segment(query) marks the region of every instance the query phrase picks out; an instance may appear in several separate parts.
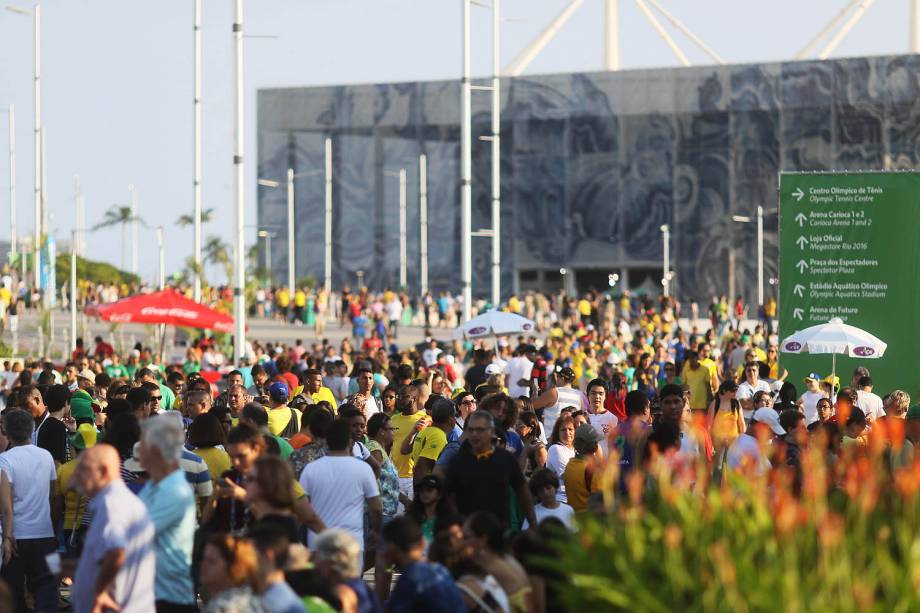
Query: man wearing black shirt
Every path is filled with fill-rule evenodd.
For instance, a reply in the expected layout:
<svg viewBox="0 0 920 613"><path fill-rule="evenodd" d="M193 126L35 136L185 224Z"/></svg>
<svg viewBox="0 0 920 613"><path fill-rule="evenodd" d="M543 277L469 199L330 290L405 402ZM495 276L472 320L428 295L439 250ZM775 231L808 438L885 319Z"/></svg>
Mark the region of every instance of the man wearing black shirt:
<svg viewBox="0 0 920 613"><path fill-rule="evenodd" d="M486 368L491 360L490 353L482 349L476 349L473 355L474 365L469 368L464 374L465 388L471 392L474 392L478 386L484 383L487 379Z"/></svg>
<svg viewBox="0 0 920 613"><path fill-rule="evenodd" d="M516 491L522 512L531 526L536 526L532 497L518 463L512 454L500 447L492 447L495 434L494 419L489 412L478 410L471 414L464 431L467 439L447 468L446 489L461 514L468 515L474 511L487 511L496 515L507 528L510 522L510 498L509 487Z"/></svg>
<svg viewBox="0 0 920 613"><path fill-rule="evenodd" d="M34 386L30 386L22 392L23 403L22 407L31 413L35 422L35 428L33 432L33 444L49 452L58 466L68 461L68 451L67 447L68 433L66 426L60 421L52 416L46 406L40 390Z"/></svg>

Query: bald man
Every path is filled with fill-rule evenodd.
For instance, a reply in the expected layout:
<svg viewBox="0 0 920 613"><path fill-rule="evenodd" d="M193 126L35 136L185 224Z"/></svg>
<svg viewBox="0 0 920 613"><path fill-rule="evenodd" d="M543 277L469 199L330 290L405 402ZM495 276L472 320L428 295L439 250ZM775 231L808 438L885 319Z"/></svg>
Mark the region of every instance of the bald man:
<svg viewBox="0 0 920 613"><path fill-rule="evenodd" d="M154 592L155 560L154 547L154 528L144 504L125 486L120 476L120 458L115 448L105 444L99 444L81 453L75 475L77 486L83 494L92 499L88 507L92 519L77 567L73 585L73 605L76 613L114 609L124 613L154 611Z"/></svg>

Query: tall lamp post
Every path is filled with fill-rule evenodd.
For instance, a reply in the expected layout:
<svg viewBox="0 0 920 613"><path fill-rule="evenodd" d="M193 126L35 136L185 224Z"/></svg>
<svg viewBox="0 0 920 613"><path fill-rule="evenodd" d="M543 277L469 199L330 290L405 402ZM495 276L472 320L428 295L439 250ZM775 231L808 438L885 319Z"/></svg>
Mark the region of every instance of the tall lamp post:
<svg viewBox="0 0 920 613"><path fill-rule="evenodd" d="M34 179L35 225L33 243L34 285L36 289L41 289L41 235L43 215L42 206L43 185L42 160L41 109L41 7L37 2L32 11L12 6L6 6L7 10L17 14L33 18L33 69L34 115Z"/></svg>
<svg viewBox="0 0 920 613"><path fill-rule="evenodd" d="M265 241L264 252L264 266L270 280L273 279L271 268L271 240L276 234L263 229L257 232L257 236Z"/></svg>
<svg viewBox="0 0 920 613"><path fill-rule="evenodd" d="M420 294L423 296L428 293L428 215L427 211L428 207L427 198L427 157L424 153L419 156L419 212L420 234Z"/></svg>
<svg viewBox="0 0 920 613"><path fill-rule="evenodd" d="M10 104L7 111L8 117L8 121L9 137L8 141L9 147L9 176L10 212L10 254L14 256L17 252L16 192L16 167L15 144L15 106Z"/></svg>
<svg viewBox="0 0 920 613"><path fill-rule="evenodd" d="M757 274L758 292L757 297L759 306L764 305L764 253L763 244L764 240L763 227L763 206L757 205L756 219L750 219L752 217L736 215L732 217L733 221L741 223L747 223L756 222L757 244ZM732 291L734 291L734 265L730 267ZM733 247L730 247L732 255L733 257ZM734 295L729 298L734 301Z"/></svg>
<svg viewBox="0 0 920 613"><path fill-rule="evenodd" d="M319 171L309 171L295 174L292 168L288 168L286 175L286 179L283 184L286 188L287 241L287 253L288 267L287 284L290 295L293 299L296 283L296 263L295 202L294 179L319 174ZM256 181L259 186L271 188L279 188L283 182L261 178Z"/></svg>
<svg viewBox="0 0 920 613"><path fill-rule="evenodd" d="M406 186L406 169L402 168L397 172L385 172L386 175L398 178L399 185L399 284L401 289L405 291L407 284L407 259L406 240L407 230L406 211L407 207Z"/></svg>
<svg viewBox="0 0 920 613"><path fill-rule="evenodd" d="M201 260L201 128L201 0L194 0L193 45L194 66L193 75L193 202L194 229L193 244L195 263L199 264ZM197 265L194 271L193 297L196 302L201 302L201 275Z"/></svg>
<svg viewBox="0 0 920 613"><path fill-rule="evenodd" d="M234 242L235 246L234 295L234 360L237 366L241 365L245 350L245 298L244 294L245 280L245 247L244 243L245 213L244 172L243 162L244 144L244 113L243 62L243 0L235 0L234 21L232 27L234 47L234 83L235 87L234 110L234 152L233 156L235 215Z"/></svg>
<svg viewBox="0 0 920 613"><path fill-rule="evenodd" d="M662 283L664 297L670 297L670 282L671 278L670 267L670 229L668 224L665 224L660 227L663 237L663 275L661 283Z"/></svg>
<svg viewBox="0 0 920 613"><path fill-rule="evenodd" d="M471 0L462 0L462 67L461 90L461 204L461 279L463 300L462 313L465 322L471 318L472 297L471 287L472 277L472 249L471 238L472 208L471 109L470 56L470 22Z"/></svg>

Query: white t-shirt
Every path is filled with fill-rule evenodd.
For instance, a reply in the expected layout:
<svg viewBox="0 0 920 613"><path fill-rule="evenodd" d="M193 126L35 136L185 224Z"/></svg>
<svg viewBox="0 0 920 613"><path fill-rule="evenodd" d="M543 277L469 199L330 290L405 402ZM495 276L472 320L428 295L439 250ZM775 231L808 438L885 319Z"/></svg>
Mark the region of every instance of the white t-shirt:
<svg viewBox="0 0 920 613"><path fill-rule="evenodd" d="M518 381L531 379L533 364L526 356L518 356L511 359L508 363L505 370L506 374L506 384L509 391L509 395L513 398L530 395L530 388L518 385Z"/></svg>
<svg viewBox="0 0 920 613"><path fill-rule="evenodd" d="M53 458L49 452L33 445L20 445L0 454L0 470L6 473L11 485L13 497L14 533L17 539L49 538L55 536L51 520L49 496L51 484L57 477Z"/></svg>
<svg viewBox="0 0 920 613"><path fill-rule="evenodd" d="M603 450L605 458L608 451L607 440L608 436L618 426L618 418L611 412L606 410L601 413L588 413L589 421L594 428L601 436L600 447Z"/></svg>
<svg viewBox="0 0 920 613"><path fill-rule="evenodd" d="M803 411L806 421L806 425L809 425L819 420L819 418L816 406L819 400L826 398L826 395L822 392L816 392L806 391L800 398L803 404Z"/></svg>
<svg viewBox="0 0 920 613"><path fill-rule="evenodd" d="M567 504L560 502L558 507L551 509L547 508L541 504L534 505L534 513L538 527L545 519L551 517L555 517L561 520L566 527L573 532L577 530L575 519L575 513L573 508ZM522 529L527 530L529 526L527 518L525 520Z"/></svg>
<svg viewBox="0 0 920 613"><path fill-rule="evenodd" d="M753 467L753 474L762 475L766 473L770 467L770 463L761 451L758 441L753 437L745 433L737 437L730 447L727 454L726 461L729 467L733 470L738 470L744 465Z"/></svg>
<svg viewBox="0 0 920 613"><path fill-rule="evenodd" d="M424 351L422 356L425 364L429 367L437 363L437 361L442 352L440 348L434 347L436 348L429 348Z"/></svg>
<svg viewBox="0 0 920 613"><path fill-rule="evenodd" d="M875 420L886 415L883 406L883 402L881 398L872 392L857 390L857 397L858 395L856 406L860 408L869 420Z"/></svg>
<svg viewBox="0 0 920 613"><path fill-rule="evenodd" d="M761 391L771 393L772 390L768 382L767 382L759 378L756 384L752 385L746 380L739 385L736 396L737 400L751 400L756 392ZM745 420L749 421L754 410L744 410L743 412Z"/></svg>
<svg viewBox="0 0 920 613"><path fill-rule="evenodd" d="M569 461L574 457L575 453L574 449L561 444L552 444L547 451L547 456L546 467L554 471L560 481L560 485L557 491L557 500L566 504L567 500L564 483L562 480L562 476Z"/></svg>
<svg viewBox="0 0 920 613"><path fill-rule="evenodd" d="M365 500L379 496L378 484L372 469L367 463L353 457L333 456L325 456L306 465L300 475L300 483L309 498L314 510L327 527L339 528L351 532L362 546L364 542L363 524ZM313 547L317 535L310 530L308 537L308 546Z"/></svg>

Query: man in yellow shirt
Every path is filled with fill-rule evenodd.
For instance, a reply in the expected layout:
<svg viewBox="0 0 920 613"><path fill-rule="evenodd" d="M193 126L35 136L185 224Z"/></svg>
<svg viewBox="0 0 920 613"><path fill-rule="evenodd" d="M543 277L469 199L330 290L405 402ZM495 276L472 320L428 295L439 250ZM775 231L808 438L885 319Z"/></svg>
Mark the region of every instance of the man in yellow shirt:
<svg viewBox="0 0 920 613"><path fill-rule="evenodd" d="M425 420L427 416L424 411L418 409L419 390L413 385L404 385L399 389L397 397L397 407L398 411L391 419L391 425L394 429L391 457L398 473L400 491L409 499L413 499L413 476L414 462L410 452L405 454L402 450L404 440L415 432L421 430L427 423L419 424L420 420Z"/></svg>
<svg viewBox="0 0 920 613"><path fill-rule="evenodd" d="M277 290L275 296L276 303L278 310L279 318L285 321L288 321L288 310L290 303L291 296L287 288L283 287Z"/></svg>
<svg viewBox="0 0 920 613"><path fill-rule="evenodd" d="M281 382L274 382L269 387L269 403L270 407L267 411L268 421L268 429L273 436L279 436L285 438L289 438L300 431L301 415L299 411L288 406L289 392L287 385Z"/></svg>
<svg viewBox="0 0 920 613"><path fill-rule="evenodd" d="M413 473L414 482L418 482L433 471L436 463L448 442L448 434L452 432L456 424L454 414L454 403L444 398L438 398L433 401L431 408L432 424L419 431L415 431L405 438L401 446L401 451L408 451L414 464Z"/></svg>
<svg viewBox="0 0 920 613"><path fill-rule="evenodd" d="M311 397L315 405L322 401L328 401L334 410L338 404L332 391L327 387L323 386L323 377L321 372L317 369L308 369L302 374L303 394Z"/></svg>
<svg viewBox="0 0 920 613"><path fill-rule="evenodd" d="M682 371L681 376L690 389L690 408L695 411L707 409L710 400L714 395L715 389L711 370L702 364L697 351L687 351L687 360Z"/></svg>

